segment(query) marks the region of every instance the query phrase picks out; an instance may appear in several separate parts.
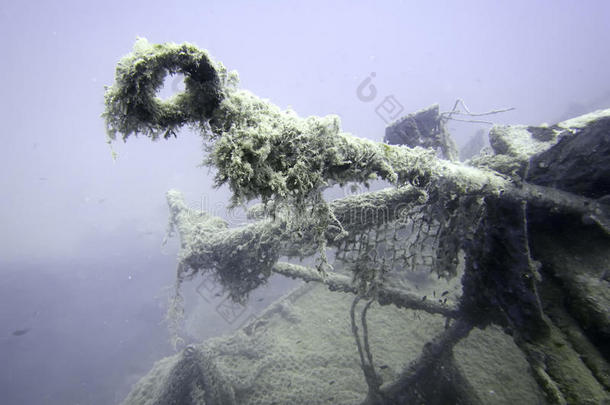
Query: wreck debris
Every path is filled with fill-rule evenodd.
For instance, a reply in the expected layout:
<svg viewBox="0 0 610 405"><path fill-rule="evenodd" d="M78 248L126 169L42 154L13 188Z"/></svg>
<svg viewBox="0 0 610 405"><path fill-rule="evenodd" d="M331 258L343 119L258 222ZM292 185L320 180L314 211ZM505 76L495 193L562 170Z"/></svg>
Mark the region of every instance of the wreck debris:
<svg viewBox="0 0 610 405"><path fill-rule="evenodd" d="M301 118L237 87L237 76L192 45L151 45L139 39L133 54L119 62L115 84L107 90L105 116L110 140L121 134L124 139L139 133L154 139L174 135L180 125L198 126L209 151L207 163L217 168L216 185L229 184L234 205L260 197L269 217L240 229L230 229L220 219L204 215L193 221L176 191L168 193L172 227L180 234L182 245L177 283L196 274L212 273L236 301L243 300L274 271L311 281L319 281L336 290L355 293L359 297L451 316L446 333L432 340L418 361L407 368L395 383L381 387L368 349L359 349L369 388L368 404L426 399L426 382L442 371L435 364L451 366L453 346L473 328L497 323L509 331L524 354L551 402L585 403L608 400L607 349L596 342L608 336L600 321L589 322L577 308L566 306L566 313L575 321L556 324L561 317L547 308L565 305L549 286L555 276L565 283L570 280L551 258L562 238L543 240L538 235L549 225L586 234L601 251L591 253L606 267L610 233L610 207L607 200L610 109L548 127L496 126L488 134L494 154L475 157L466 165L459 162L437 106L404 119L385 135L404 141L410 146L396 146L364 140L342 132L338 116ZM463 294L457 308L445 308L442 303L414 298L399 288L406 272L427 269L444 278L456 277L461 266ZM330 202L323 201L322 190L335 184L365 183L378 178L392 183L396 188ZM153 96L167 73L185 73L186 90L163 103ZM280 257L318 257L316 270L278 261ZM607 299L603 292L591 287L585 295L597 304ZM478 403L468 389L452 393L468 402ZM565 376L574 368L593 371L574 380ZM332 266L325 255L328 247L336 250L336 261ZM575 170L585 162L591 165L582 174ZM580 360L579 349L595 359ZM585 336L588 343L576 342L578 336ZM579 277L572 285L587 285ZM439 148L448 159L436 157ZM573 287L567 294L578 297Z"/></svg>

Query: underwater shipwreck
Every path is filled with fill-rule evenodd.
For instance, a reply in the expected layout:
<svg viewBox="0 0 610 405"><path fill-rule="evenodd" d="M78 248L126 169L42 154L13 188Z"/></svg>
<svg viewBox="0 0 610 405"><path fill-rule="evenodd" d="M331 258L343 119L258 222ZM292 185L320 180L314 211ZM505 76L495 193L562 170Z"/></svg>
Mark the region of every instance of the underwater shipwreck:
<svg viewBox="0 0 610 405"><path fill-rule="evenodd" d="M242 303L274 274L307 281L235 333L184 347L175 355L161 360L133 388L124 405L217 404L610 404L610 108L547 126L495 126L488 132L490 147L462 163L445 125L457 110L441 113L437 105L406 116L389 126L383 144L342 133L338 116L302 118L238 87L238 76L192 44L151 44L140 38L131 53L118 62L114 84L106 89L104 115L109 141L143 135L155 140L175 136L179 128L187 125L200 133L206 149L206 163L215 169L215 183L230 186L233 207L259 200L249 211L251 223L232 228L221 218L188 208L180 191L167 192L171 232L180 237L176 292L168 313L175 343L180 344L180 322L183 315L181 285L197 277L211 277L235 303ZM381 179L392 186L326 202L323 191L334 186L365 185ZM155 96L168 74L184 74L185 90L164 101Z"/></svg>

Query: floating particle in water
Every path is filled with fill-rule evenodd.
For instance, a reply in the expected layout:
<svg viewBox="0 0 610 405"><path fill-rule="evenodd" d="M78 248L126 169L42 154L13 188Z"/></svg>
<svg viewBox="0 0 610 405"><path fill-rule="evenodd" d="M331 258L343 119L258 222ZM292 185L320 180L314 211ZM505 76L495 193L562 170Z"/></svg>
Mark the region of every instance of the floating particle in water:
<svg viewBox="0 0 610 405"><path fill-rule="evenodd" d="M19 329L12 332L12 335L15 336L22 336L29 332L30 330L30 328L26 328L24 329Z"/></svg>

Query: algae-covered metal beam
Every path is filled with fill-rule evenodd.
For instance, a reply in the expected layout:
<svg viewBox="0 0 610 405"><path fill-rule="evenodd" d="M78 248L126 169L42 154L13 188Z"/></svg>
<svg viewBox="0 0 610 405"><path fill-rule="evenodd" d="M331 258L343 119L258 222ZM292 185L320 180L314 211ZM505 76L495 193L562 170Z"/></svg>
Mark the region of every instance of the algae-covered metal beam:
<svg viewBox="0 0 610 405"><path fill-rule="evenodd" d="M206 161L217 169L216 185L228 184L233 194L233 205L260 197L264 202L289 200L294 207L300 209L319 199L320 190L337 183L359 182L364 183L379 178L397 185L411 184L428 190L433 189L448 195L478 194L526 201L535 205L551 206L555 209L576 213L599 224L609 234L608 208L594 200L573 195L550 193L536 186L516 182L495 170L464 165L437 158L435 150L418 147L411 148L385 144L356 137L341 131L339 118L335 116L301 118L291 110L282 110L273 104L237 87L237 74L230 72L220 63L214 61L207 52L188 44L152 45L140 38L131 54L123 58L118 65L114 84L107 89L105 117L109 139L114 140L119 132L125 140L131 135L142 134L154 139L171 136L182 125L198 126L211 151ZM185 90L164 101L155 96L167 74L178 73L185 74Z"/></svg>
<svg viewBox="0 0 610 405"><path fill-rule="evenodd" d="M213 269L217 278L229 292L231 297L237 300L259 284L264 283L269 275L274 272L288 277L325 284L331 290L357 294L361 293L349 277L335 272L324 274L316 269L291 263L277 261L280 256L298 256L316 251L313 247L301 246L301 250L297 249L286 234L287 224L284 220L269 221L264 220L243 227L229 229L221 218L212 216L204 212L191 210L186 205L180 192L173 190L167 193L171 227L177 232L181 242L180 260L186 267L179 267L184 271L196 272ZM346 230L353 230L357 227L371 226L374 218L380 219L371 211L365 209L361 211L372 215L358 218L352 222L348 222L349 214L355 212L356 202L380 202L375 209L400 215L400 209L405 209L407 200L411 197L416 201L417 192L409 188L402 190L384 190L357 197L346 198L331 204L331 209L339 219L343 219ZM421 297L389 286L379 286L377 292L378 301L383 305L392 304L401 307L441 314L448 317L457 317L456 309L449 305L431 301L423 301ZM312 239L313 229L304 227L299 241L304 244ZM397 201L397 196L403 196L403 206L395 206L391 203Z"/></svg>
<svg viewBox="0 0 610 405"><path fill-rule="evenodd" d="M170 212L170 226L173 232L177 232L181 242L180 258L181 262L179 280L201 271L213 270L214 275L226 289L234 300L239 301L250 291L266 281L272 272L293 278L325 284L330 290L360 294L350 277L334 272L324 274L316 269L291 263L277 261L280 256L296 257L314 254L313 237L313 225L301 227L300 245L296 247L289 235L290 229L286 220L277 218L273 221L266 219L238 228L229 228L221 218L187 208L181 193L172 189L166 194ZM417 204L421 193L409 187L394 190L385 190L339 200L330 204L331 210L342 223L347 232L375 225L376 221L392 221L399 217L402 211L411 207L408 203ZM379 286L377 292L378 301L383 305L392 304L401 307L441 314L448 317L457 317L456 309L450 305L438 303L432 300L424 301L419 296L388 286ZM327 237L332 241L337 234L336 230L328 230ZM359 212L357 218L352 216ZM366 206L375 208L370 210Z"/></svg>

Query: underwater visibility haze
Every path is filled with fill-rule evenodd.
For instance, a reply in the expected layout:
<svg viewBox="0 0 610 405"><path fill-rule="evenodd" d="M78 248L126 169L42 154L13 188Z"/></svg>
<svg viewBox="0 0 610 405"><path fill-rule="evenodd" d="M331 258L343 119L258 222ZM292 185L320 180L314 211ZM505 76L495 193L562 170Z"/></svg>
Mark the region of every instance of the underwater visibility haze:
<svg viewBox="0 0 610 405"><path fill-rule="evenodd" d="M513 404L610 404L610 288L610 87L606 84L610 55L609 5L602 1L474 2L239 2L7 3L0 6L0 26L6 40L2 64L4 165L0 257L0 404Z"/></svg>

